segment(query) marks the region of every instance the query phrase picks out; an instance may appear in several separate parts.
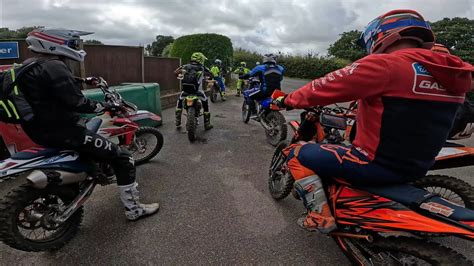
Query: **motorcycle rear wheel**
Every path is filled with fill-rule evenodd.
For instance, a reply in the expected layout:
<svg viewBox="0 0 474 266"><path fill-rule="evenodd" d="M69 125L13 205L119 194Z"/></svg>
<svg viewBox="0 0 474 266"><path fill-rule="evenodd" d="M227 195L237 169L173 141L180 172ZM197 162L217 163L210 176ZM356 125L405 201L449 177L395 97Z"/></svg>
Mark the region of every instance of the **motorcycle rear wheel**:
<svg viewBox="0 0 474 266"><path fill-rule="evenodd" d="M41 190L33 188L28 184L24 184L10 192L0 203L0 240L11 247L19 250L36 252L57 250L65 245L75 236L79 229L83 216L83 207L79 208L68 220L61 224L55 224L51 221L47 219L51 213L53 213L58 209L54 206L60 204L66 205L73 201L79 192L75 189L66 186L48 187ZM30 228L31 232L27 232Z"/></svg>
<svg viewBox="0 0 474 266"><path fill-rule="evenodd" d="M355 265L473 265L464 256L449 248L436 243L414 238L402 237L392 237L375 239L371 244L367 240L335 236L333 238L349 260Z"/></svg>
<svg viewBox="0 0 474 266"><path fill-rule="evenodd" d="M196 139L197 122L196 111L195 107L188 107L187 112L187 118L186 127L188 138L190 142L194 142Z"/></svg>
<svg viewBox="0 0 474 266"><path fill-rule="evenodd" d="M474 189L471 185L466 182L454 177L442 175L428 175L424 177L417 180L412 183L416 187L424 189L432 193L436 194L445 199L458 205L465 207L469 209L474 209Z"/></svg>

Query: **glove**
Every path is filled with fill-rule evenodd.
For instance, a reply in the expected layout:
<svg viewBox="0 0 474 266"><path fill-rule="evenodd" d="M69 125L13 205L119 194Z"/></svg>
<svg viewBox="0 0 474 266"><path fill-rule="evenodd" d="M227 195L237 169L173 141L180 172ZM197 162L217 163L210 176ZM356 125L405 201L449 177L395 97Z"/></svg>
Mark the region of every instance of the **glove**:
<svg viewBox="0 0 474 266"><path fill-rule="evenodd" d="M96 87L100 82L100 79L95 77L87 77L84 79L84 83L88 85Z"/></svg>

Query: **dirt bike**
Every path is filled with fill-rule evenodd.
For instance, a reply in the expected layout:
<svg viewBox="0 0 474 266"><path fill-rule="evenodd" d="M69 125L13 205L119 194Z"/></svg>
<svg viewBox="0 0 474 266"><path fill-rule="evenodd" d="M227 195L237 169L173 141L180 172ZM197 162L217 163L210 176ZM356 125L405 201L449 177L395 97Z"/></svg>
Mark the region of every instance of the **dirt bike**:
<svg viewBox="0 0 474 266"><path fill-rule="evenodd" d="M222 98L222 96L219 85L218 85L217 81L213 80L208 80L208 82L211 86L210 91L210 97L211 102L215 103L217 100L218 94L219 96L220 94L222 102L226 100Z"/></svg>
<svg viewBox="0 0 474 266"><path fill-rule="evenodd" d="M254 89L249 89L244 91L243 90L244 100L242 106L242 119L244 123L248 123L252 118L260 123L265 130L267 140L272 146L276 146L281 141L286 139L287 135L287 126L285 118L280 112L281 109L276 105L272 103L272 98L270 97L260 101L256 101L250 98L250 97ZM259 83L252 79L251 78L250 83L251 88L259 88ZM281 91L275 90L276 94ZM255 115L252 117L252 112Z"/></svg>
<svg viewBox="0 0 474 266"><path fill-rule="evenodd" d="M407 184L382 187L354 187L342 180L334 179L324 179L324 186L332 212L336 220L338 229L329 234L348 258L356 265L417 264L421 262L435 264L472 265L464 256L444 246L428 241L425 237L448 236L454 236L474 240L474 211L452 203L436 194L423 190L416 185ZM326 146L330 149L332 144L328 140L340 141L339 133L334 132L346 129L347 124L343 116L336 115L339 111L332 108L318 107L309 109L302 113L302 123L292 123L298 126L291 142L281 142L276 148L271 164L269 174L269 187L271 196L277 200L284 199L292 190L294 180L289 172L285 155L281 152L291 143L296 143L300 141L326 142ZM335 134L331 138L325 134ZM300 197L294 192L295 198Z"/></svg>
<svg viewBox="0 0 474 266"><path fill-rule="evenodd" d="M0 162L0 179L13 176L24 177L27 182L8 193L0 202L0 240L13 248L26 251L46 251L59 249L75 236L82 221L83 215L83 206L97 185L108 185L116 182L113 170L108 164L96 162L87 158L81 157L75 151L53 149L41 147L34 147L14 154L10 158ZM109 90L105 81L101 79L100 85L105 95L106 101L113 104L106 119L94 118L87 122L86 126L90 131L97 132L101 130L117 139L123 145L132 145L134 134L140 127L134 122L153 115L142 112L133 112L137 109L131 104L124 101L117 92Z"/></svg>
<svg viewBox="0 0 474 266"><path fill-rule="evenodd" d="M116 90L111 91L103 78L100 84L100 88L104 94L105 100L117 108L106 112L103 115L92 118L92 120L99 124L98 134L106 138L112 142L128 149L131 153L135 161L136 166L147 162L153 158L159 153L163 146L164 141L163 136L158 129L151 127L140 127L137 123L140 121L147 120L162 121L160 116L145 110L138 110L137 106L124 100L120 94Z"/></svg>
<svg viewBox="0 0 474 266"><path fill-rule="evenodd" d="M199 123L198 118L203 115L201 111L202 109L202 104L198 96L194 95L189 95L184 98L183 106L186 111L187 120L186 123L186 127L188 138L190 142L194 142L196 140L197 136L197 127Z"/></svg>

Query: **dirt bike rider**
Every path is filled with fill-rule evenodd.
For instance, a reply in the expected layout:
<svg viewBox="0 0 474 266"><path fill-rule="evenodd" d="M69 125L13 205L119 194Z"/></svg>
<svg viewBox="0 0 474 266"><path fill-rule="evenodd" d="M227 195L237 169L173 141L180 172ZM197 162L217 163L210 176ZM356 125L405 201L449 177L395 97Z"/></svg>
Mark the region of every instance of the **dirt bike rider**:
<svg viewBox="0 0 474 266"><path fill-rule="evenodd" d="M240 66L234 71L234 74L237 74L239 77L249 73L250 71L251 70L246 67L246 62L240 62ZM237 92L236 96L240 96L242 87L245 81L245 79L242 79L238 78L237 83Z"/></svg>
<svg viewBox="0 0 474 266"><path fill-rule="evenodd" d="M297 220L300 225L309 230L316 230L327 233L337 228L327 201L321 178L337 177L356 185L384 186L388 184L405 183L424 176L434 163L435 158L445 143L457 110L471 86L471 73L474 67L455 56L436 53L430 50L435 40L434 34L429 25L420 14L411 10L393 10L370 22L361 36L360 42L366 49L369 55L342 69L330 73L324 77L313 81L284 97L279 97L276 101L278 105L293 108L306 108L359 99L357 115L358 129L352 146L321 144L297 144L284 151L288 156L288 166L295 180L295 188L303 200L308 211L307 216Z"/></svg>
<svg viewBox="0 0 474 266"><path fill-rule="evenodd" d="M213 66L212 66L210 70L213 75L214 80L216 81L220 89L220 95L222 100L224 101L227 99L225 98L226 92L225 94L226 88L224 82L224 77L226 73L226 71L223 66L222 62L220 59L216 59Z"/></svg>
<svg viewBox="0 0 474 266"><path fill-rule="evenodd" d="M259 101L271 96L274 91L281 89L281 83L285 70L282 66L278 65L276 60L276 56L272 54L266 54L263 58L263 64L258 65L247 74L240 76L239 75L239 79L248 79L251 77L258 77L260 81L260 88L253 88L249 90L250 99L254 100ZM256 107L253 101L250 105L253 115L256 115Z"/></svg>
<svg viewBox="0 0 474 266"><path fill-rule="evenodd" d="M87 53L80 49L80 36L91 34L93 32L87 32L62 29L45 29L41 28L28 33L26 40L29 49L37 55L33 58L27 59L25 63L38 60L39 64L26 73L19 82L28 101L33 108L35 117L31 122L21 124L25 132L35 143L51 148L76 150L83 156L102 162L110 163L116 175L120 198L124 206L127 219L136 220L144 216L156 213L159 208L159 203L147 204L140 203L138 195L137 183L135 179L136 172L132 156L127 150L123 150L103 137L87 129L82 122L79 113L101 113L110 108L109 104L88 99L81 93L81 83L85 81L75 77L65 63L68 60L82 62ZM98 79L94 78L86 78L85 82L91 85L97 85Z"/></svg>
<svg viewBox="0 0 474 266"><path fill-rule="evenodd" d="M211 115L209 111L209 106L208 99L204 92L203 88L205 79L213 76L209 69L204 66L205 60L207 60L204 54L198 52L192 53L190 64L183 65L173 72L180 78L184 78L182 80L182 92L179 97L177 101L176 112L176 127L179 128L181 127L181 119L183 108L183 101L186 96L191 95L197 95L201 100L204 113L204 125L206 130L212 129L213 127L210 121Z"/></svg>
<svg viewBox="0 0 474 266"><path fill-rule="evenodd" d="M463 105L459 108L452 128L448 136L448 139L457 140L461 139L470 138L474 131L474 103L466 97ZM448 48L441 44L435 44L432 49L433 51L447 54L451 54ZM471 84L471 90L474 90L474 79Z"/></svg>

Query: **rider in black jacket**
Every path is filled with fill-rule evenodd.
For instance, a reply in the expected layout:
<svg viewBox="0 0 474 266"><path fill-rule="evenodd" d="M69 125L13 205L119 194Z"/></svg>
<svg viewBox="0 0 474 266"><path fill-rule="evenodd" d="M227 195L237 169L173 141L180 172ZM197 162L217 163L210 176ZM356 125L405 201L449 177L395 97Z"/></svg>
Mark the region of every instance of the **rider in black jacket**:
<svg viewBox="0 0 474 266"><path fill-rule="evenodd" d="M84 50L79 50L80 36L92 33L60 29L36 29L28 34L26 41L30 50L36 53L38 56L27 61L37 61L38 65L26 73L19 82L25 97L32 107L35 116L33 120L22 125L28 136L36 143L48 147L62 149L72 149L77 151L83 156L99 161L110 163L114 169L116 176L122 202L124 204L126 217L130 220L136 220L143 216L152 214L157 212L159 208L159 203L143 204L139 202L134 163L130 153L96 133L88 130L81 121L80 113L100 113L108 108L107 104L86 99L81 90L81 84L84 80L75 78L65 63L65 60L83 61L86 54ZM98 81L93 78L87 78L85 82L92 85Z"/></svg>

